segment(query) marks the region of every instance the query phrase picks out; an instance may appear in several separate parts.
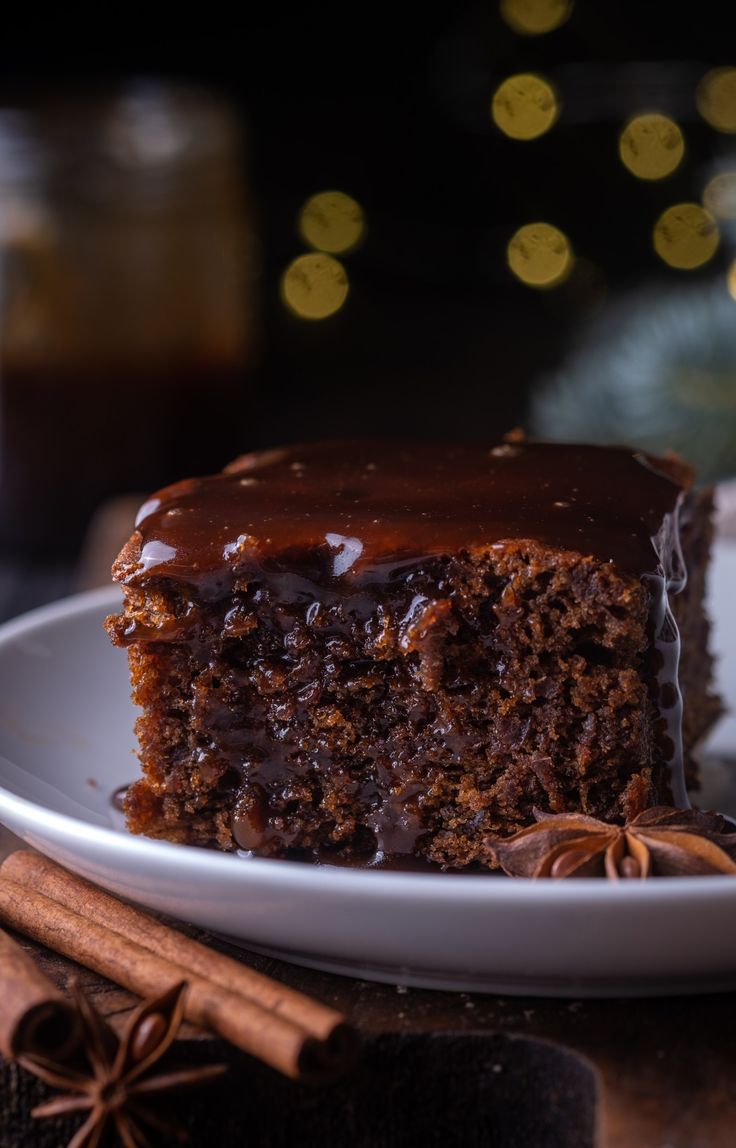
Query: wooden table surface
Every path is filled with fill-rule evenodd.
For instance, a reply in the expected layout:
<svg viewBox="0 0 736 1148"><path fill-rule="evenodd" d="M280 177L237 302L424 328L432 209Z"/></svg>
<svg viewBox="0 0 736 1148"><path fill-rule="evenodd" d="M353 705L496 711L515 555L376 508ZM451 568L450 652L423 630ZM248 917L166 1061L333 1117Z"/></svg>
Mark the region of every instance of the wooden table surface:
<svg viewBox="0 0 736 1148"><path fill-rule="evenodd" d="M363 1053L354 1071L341 1084L318 1090L296 1085L216 1039L187 1027L169 1055L169 1063L185 1065L227 1061L230 1073L208 1089L186 1095L184 1107L193 1145L247 1148L411 1148L415 1145L511 1148L732 1148L736 1143L736 993L645 1000L551 1000L410 989L321 973L234 949L193 929L192 934L262 971L345 1011L363 1036ZM59 1148L69 1140L75 1122L31 1120L30 1109L47 1093L42 1084L16 1066L0 1061L0 1148ZM80 566L69 576L57 571L45 597L59 596L55 584L92 585L99 581L127 528L136 500L121 500L97 518ZM137 1000L129 993L32 943L25 942L52 979L63 987L74 973L111 1023L121 1024ZM0 566L0 590L17 609L33 579L13 577ZM0 856L18 845L10 834L0 828Z"/></svg>

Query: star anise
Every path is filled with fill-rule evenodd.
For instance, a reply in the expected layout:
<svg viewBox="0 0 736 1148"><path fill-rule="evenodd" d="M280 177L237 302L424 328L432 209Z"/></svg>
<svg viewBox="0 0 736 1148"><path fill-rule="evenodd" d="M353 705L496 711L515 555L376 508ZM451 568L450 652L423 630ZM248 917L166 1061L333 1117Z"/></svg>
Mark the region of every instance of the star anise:
<svg viewBox="0 0 736 1148"><path fill-rule="evenodd" d="M605 877L609 879L728 874L736 874L736 828L718 813L658 806L647 809L622 827L580 814L549 815L535 811L538 823L524 828L507 839L497 839L490 843L498 865L510 876L540 878Z"/></svg>
<svg viewBox="0 0 736 1148"><path fill-rule="evenodd" d="M70 1142L67 1148L99 1148L107 1134L114 1129L125 1148L144 1148L148 1143L146 1130L181 1140L187 1138L179 1127L156 1110L153 1098L179 1087L198 1084L225 1071L225 1065L210 1065L188 1070L150 1075L150 1070L168 1049L175 1038L183 1016L186 982L178 983L160 997L143 1002L131 1015L120 1039L97 1012L76 983L72 985L84 1032L84 1060L80 1065L60 1063L35 1056L18 1056L19 1063L54 1088L65 1090L68 1094L56 1097L32 1110L33 1117L48 1117L87 1112L87 1117Z"/></svg>

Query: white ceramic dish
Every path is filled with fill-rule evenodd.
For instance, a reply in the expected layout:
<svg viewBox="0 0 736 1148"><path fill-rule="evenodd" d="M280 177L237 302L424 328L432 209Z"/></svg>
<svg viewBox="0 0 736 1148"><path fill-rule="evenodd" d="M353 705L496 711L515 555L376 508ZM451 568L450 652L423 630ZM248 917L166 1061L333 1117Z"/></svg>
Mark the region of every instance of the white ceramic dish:
<svg viewBox="0 0 736 1148"><path fill-rule="evenodd" d="M331 971L410 985L542 995L628 995L713 990L736 986L736 878L712 877L612 884L581 880L553 883L454 875L359 871L244 858L133 837L124 831L110 801L112 792L137 773L132 753L134 709L129 701L126 658L109 644L100 622L118 604L117 592L105 590L81 595L28 614L0 628L0 820L28 843L103 886L140 903L235 938L248 947ZM736 547L719 549L711 584L722 690L736 709ZM714 752L736 755L736 717L724 719L713 741ZM725 795L724 775L711 768L707 800L717 805Z"/></svg>

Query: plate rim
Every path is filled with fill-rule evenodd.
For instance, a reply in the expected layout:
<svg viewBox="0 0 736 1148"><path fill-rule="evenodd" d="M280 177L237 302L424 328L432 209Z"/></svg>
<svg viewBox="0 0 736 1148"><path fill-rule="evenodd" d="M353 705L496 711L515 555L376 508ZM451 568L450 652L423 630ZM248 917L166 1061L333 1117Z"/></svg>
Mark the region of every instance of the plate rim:
<svg viewBox="0 0 736 1148"><path fill-rule="evenodd" d="M73 838L83 829L86 841L104 848L108 856L119 851L153 861L176 858L183 871L208 869L215 876L232 879L241 865L244 878L246 874L275 885L315 888L327 894L354 891L364 896L374 894L399 902L409 895L438 902L461 899L488 906L496 901L565 906L588 907L606 904L662 902L691 896L719 900L736 897L736 877L726 875L671 878L637 882L615 882L573 877L561 882L494 876L485 881L478 875L403 872L323 865L317 866L289 860L239 857L233 854L134 835L113 827L101 826L22 797L0 783L0 822L5 823L5 813L18 817L27 827L50 831L58 837ZM105 608L114 610L120 601L120 588L113 586L83 591L32 610L0 624L0 650L59 621L87 617ZM10 761L0 753L0 775L3 760ZM726 546L736 555L736 545Z"/></svg>

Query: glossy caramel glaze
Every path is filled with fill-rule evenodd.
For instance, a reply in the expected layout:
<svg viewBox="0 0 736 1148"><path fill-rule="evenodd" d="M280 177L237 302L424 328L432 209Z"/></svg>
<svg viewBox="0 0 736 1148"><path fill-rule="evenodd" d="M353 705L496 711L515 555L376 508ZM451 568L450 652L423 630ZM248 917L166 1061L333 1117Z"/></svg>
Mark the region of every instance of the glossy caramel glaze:
<svg viewBox="0 0 736 1148"><path fill-rule="evenodd" d="M320 552L325 574L336 582L390 578L397 563L419 557L487 548L508 539L532 539L554 548L590 555L636 576L664 573L675 589L682 571L662 568L676 531L667 523L690 476L685 466L625 449L540 443L503 443L491 448L366 440L302 445L243 457L219 475L182 481L161 491L146 502L138 515L139 544L133 561L123 562L117 571L120 581L142 583L152 574L202 584L212 577L212 593L218 593L219 575L228 570L242 571L270 560L284 560L289 551Z"/></svg>

